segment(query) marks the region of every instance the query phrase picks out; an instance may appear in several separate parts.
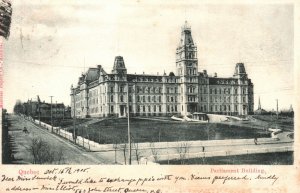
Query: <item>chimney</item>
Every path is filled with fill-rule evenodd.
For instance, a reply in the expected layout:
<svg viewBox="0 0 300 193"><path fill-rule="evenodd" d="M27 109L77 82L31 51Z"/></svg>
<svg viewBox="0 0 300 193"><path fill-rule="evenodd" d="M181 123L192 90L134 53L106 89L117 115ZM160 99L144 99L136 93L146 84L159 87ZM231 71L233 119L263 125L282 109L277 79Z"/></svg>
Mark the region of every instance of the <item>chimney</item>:
<svg viewBox="0 0 300 193"><path fill-rule="evenodd" d="M217 77L217 73L215 71L214 76L215 77Z"/></svg>

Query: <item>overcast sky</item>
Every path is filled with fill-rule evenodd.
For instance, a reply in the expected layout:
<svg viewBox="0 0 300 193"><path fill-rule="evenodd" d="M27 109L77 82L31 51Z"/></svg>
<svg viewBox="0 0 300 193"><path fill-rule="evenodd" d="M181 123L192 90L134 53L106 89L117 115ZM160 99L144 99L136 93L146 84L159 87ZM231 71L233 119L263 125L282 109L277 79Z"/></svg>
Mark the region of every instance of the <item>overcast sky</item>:
<svg viewBox="0 0 300 193"><path fill-rule="evenodd" d="M276 99L279 99L279 108L289 108L293 100L294 79L293 66L293 49L294 45L293 10L292 5L279 4L275 5L262 5L244 4L236 5L198 4L194 1L170 1L166 2L144 1L86 1L28 1L18 0L13 2L13 13L10 38L4 41L4 107L11 111L17 99L25 101L29 98L35 98L40 95L41 100L50 101L50 95L54 96L53 101L62 102L70 106L70 90L71 84L76 84L81 73L88 68L101 64L107 72L111 72L115 55L123 55L128 73L159 73L175 71L175 51L180 39L181 27L186 19L191 26L193 38L198 47L199 71L207 70L209 75L217 72L219 77L229 77L233 75L235 64L239 62L244 62L248 75L254 84L255 110L259 95L264 109L276 109Z"/></svg>

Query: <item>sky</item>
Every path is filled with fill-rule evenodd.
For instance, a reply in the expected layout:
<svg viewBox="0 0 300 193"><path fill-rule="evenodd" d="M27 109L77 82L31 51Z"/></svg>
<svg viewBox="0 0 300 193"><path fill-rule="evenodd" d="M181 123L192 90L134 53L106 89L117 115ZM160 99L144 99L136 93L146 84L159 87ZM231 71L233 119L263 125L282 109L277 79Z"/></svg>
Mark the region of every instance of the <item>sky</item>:
<svg viewBox="0 0 300 193"><path fill-rule="evenodd" d="M70 106L70 87L77 84L79 76L90 67L102 65L107 72L111 71L115 56L123 56L128 73L141 73L154 74L175 71L175 51L180 39L181 28L186 20L191 26L193 39L198 47L198 63L199 71L207 70L208 74L213 75L216 71L219 77L230 77L234 74L235 63L244 62L246 70L254 85L255 110L257 108L259 96L263 108L268 110L276 109L276 99L278 99L280 109L288 109L294 100L294 29L293 6L289 4L200 4L196 1L104 1L52 0L28 1L17 0L12 1L13 13L9 40L4 40L4 94L3 99L4 107L11 112L16 100L26 101L39 95L42 101L50 102L50 96L54 96L52 102L62 102Z"/></svg>

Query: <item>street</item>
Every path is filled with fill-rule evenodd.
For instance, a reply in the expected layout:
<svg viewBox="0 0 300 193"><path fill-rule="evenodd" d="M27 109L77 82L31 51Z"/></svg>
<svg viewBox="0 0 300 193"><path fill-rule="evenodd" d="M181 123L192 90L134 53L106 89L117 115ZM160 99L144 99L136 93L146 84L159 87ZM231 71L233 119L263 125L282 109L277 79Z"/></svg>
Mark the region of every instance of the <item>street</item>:
<svg viewBox="0 0 300 193"><path fill-rule="evenodd" d="M42 129L35 125L31 122L19 116L15 115L8 115L11 122L11 127L9 127L9 133L13 138L12 142L15 162L13 163L22 164L32 164L32 158L31 154L28 149L30 145L31 141L33 137L40 137L54 148L57 149L61 149L63 154L63 159L62 164L108 164L111 162L108 158L104 159L103 156L99 156L97 153L89 152L78 146L60 137L50 133L47 131ZM23 130L24 127L26 127L29 133L24 133Z"/></svg>

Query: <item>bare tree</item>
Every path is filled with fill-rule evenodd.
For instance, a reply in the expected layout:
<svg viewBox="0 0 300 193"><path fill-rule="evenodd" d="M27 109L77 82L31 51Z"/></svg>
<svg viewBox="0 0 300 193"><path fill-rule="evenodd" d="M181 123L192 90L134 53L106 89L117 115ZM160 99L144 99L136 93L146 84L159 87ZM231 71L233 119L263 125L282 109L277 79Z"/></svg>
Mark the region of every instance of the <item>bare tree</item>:
<svg viewBox="0 0 300 193"><path fill-rule="evenodd" d="M32 137L28 148L27 146L26 148L31 154L33 158L33 164L43 164L47 163L51 164L53 163L60 164L63 160L63 152L62 148L60 148L58 149L53 146L52 146L41 138L39 137Z"/></svg>
<svg viewBox="0 0 300 193"><path fill-rule="evenodd" d="M158 152L156 148L155 149L155 145L154 142L150 142L150 146L151 152L155 162L159 161L158 160Z"/></svg>
<svg viewBox="0 0 300 193"><path fill-rule="evenodd" d="M127 145L125 142L122 146L121 144L121 148L123 152L124 158L124 162L126 166L126 157Z"/></svg>
<svg viewBox="0 0 300 193"><path fill-rule="evenodd" d="M138 147L139 144L133 140L132 141L132 142L134 150L137 163L140 164L140 161L139 163L141 156L140 154L141 154L139 150L139 145Z"/></svg>
<svg viewBox="0 0 300 193"><path fill-rule="evenodd" d="M115 153L115 163L117 163L117 155L118 143L116 139L113 145L113 146Z"/></svg>
<svg viewBox="0 0 300 193"><path fill-rule="evenodd" d="M185 161L188 158L186 157L189 151L190 145L188 142L181 142L180 144L179 142L176 148L176 150L179 155L180 160L182 165L183 165Z"/></svg>

